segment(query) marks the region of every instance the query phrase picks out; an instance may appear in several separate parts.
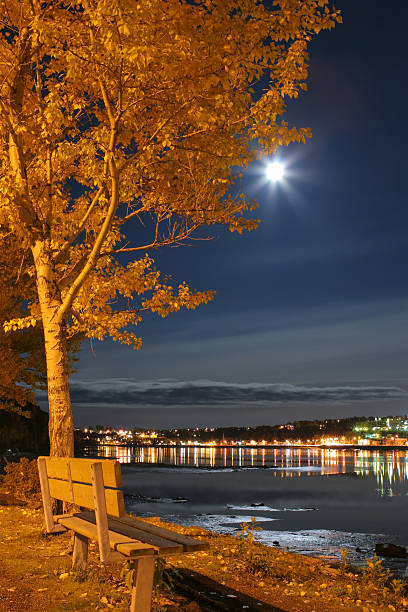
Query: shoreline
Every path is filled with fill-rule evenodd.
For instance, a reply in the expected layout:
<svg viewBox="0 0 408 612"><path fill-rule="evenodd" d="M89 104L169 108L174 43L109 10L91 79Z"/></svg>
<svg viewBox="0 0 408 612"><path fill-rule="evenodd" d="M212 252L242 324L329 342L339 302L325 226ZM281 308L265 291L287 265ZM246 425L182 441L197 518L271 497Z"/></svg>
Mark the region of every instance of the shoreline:
<svg viewBox="0 0 408 612"><path fill-rule="evenodd" d="M407 582L389 579L379 570L363 575L347 563L339 568L332 567L326 562L283 550L271 549L252 543L250 537L240 538L216 534L200 529L163 523L158 519L149 519L181 533L205 539L210 545L209 551L169 558L165 570L170 579L171 588L167 589L162 585L155 591L152 612L169 611L210 612L241 609L288 612L357 612L364 609L379 612L401 611L408 609L408 600L404 597ZM4 541L0 541L0 609L4 603L7 609L22 612L28 609L33 612L66 610L114 609L120 612L129 610L129 591L118 576L120 566L106 572L100 566L95 545L90 546L90 571L82 574L72 571L69 552L70 536L69 532L52 538L44 538L41 527L43 511L15 506L2 506L0 510ZM20 528L16 533L16 517ZM28 546L21 547L22 538Z"/></svg>

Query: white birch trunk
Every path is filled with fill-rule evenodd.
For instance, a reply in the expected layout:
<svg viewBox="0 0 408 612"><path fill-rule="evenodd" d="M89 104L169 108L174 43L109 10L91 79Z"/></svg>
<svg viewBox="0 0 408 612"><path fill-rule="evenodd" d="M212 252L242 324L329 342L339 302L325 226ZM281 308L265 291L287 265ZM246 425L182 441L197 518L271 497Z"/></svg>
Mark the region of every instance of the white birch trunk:
<svg viewBox="0 0 408 612"><path fill-rule="evenodd" d="M69 375L66 342L66 326L64 320L60 320L57 313L61 304L61 296L56 280L55 268L53 262L49 239L36 241L32 249L36 270L38 295L41 311L44 332L48 387L50 452L51 456L65 456L72 457L74 453L74 442L73 421L69 390Z"/></svg>

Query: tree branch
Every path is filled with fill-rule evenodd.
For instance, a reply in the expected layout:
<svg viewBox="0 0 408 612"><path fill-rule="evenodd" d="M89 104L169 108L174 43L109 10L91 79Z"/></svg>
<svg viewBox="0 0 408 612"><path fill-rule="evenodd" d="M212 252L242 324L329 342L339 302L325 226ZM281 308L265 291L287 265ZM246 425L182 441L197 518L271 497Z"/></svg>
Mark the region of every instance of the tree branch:
<svg viewBox="0 0 408 612"><path fill-rule="evenodd" d="M67 253L69 249L72 244L78 237L84 228L85 224L103 192L106 188L106 186L102 185L97 192L94 197L86 212L82 218L74 235L67 241L59 252L55 255L54 260L56 264L61 263L64 257Z"/></svg>
<svg viewBox="0 0 408 612"><path fill-rule="evenodd" d="M102 79L98 78L111 126L109 146L108 150L105 155L105 162L106 172L109 172L111 179L111 198L107 214L91 251L84 266L75 279L64 298L57 315L60 319L65 317L81 287L93 269L98 259L105 239L112 226L113 219L119 203L119 177L114 156L118 129L117 121L114 117L110 103L107 97L106 90Z"/></svg>
<svg viewBox="0 0 408 612"><path fill-rule="evenodd" d="M41 232L41 222L30 200L24 158L22 135L17 133L15 126L21 122L21 118L25 86L25 80L30 66L31 48L30 33L28 29L22 29L20 37L15 75L10 86L9 109L0 97L0 110L9 133L9 161L14 174L17 187L14 198L14 202L18 211L19 220L24 226L28 234L34 239L35 235Z"/></svg>
<svg viewBox="0 0 408 612"><path fill-rule="evenodd" d="M92 270L100 254L101 249L105 239L111 227L112 223L118 204L119 199L118 188L118 178L116 169L112 159L108 165L113 166L112 187L111 199L108 211L106 217L92 249L83 268L73 282L64 299L58 311L58 318L61 319L66 315L74 300L78 292Z"/></svg>
<svg viewBox="0 0 408 612"><path fill-rule="evenodd" d="M199 226L199 224L195 224L184 231L177 234L175 233L166 238L162 239L157 239L157 233L155 240L149 244L141 246L135 247L124 247L104 253L104 255L116 254L120 253L141 251L152 250L156 249L160 247L173 245L176 246L180 246L183 240L192 239L191 235ZM194 239L196 240L210 240L211 236L206 238Z"/></svg>
<svg viewBox="0 0 408 612"><path fill-rule="evenodd" d="M144 150L152 143L155 138L163 128L181 112L181 110L191 102L191 99L181 104L181 105L174 114L168 117L163 121L159 125L153 132L145 144L143 145L142 150ZM120 175L124 169L130 164L133 159L137 156L138 152L137 152L127 158L121 165L118 171Z"/></svg>

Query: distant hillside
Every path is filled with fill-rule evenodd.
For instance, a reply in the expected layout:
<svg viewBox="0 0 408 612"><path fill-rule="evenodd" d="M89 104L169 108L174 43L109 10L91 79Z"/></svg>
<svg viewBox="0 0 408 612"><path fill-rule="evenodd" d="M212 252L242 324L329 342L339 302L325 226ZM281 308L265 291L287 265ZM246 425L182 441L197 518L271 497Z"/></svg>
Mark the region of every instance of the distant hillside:
<svg viewBox="0 0 408 612"><path fill-rule="evenodd" d="M192 444L196 443L229 444L275 444L290 443L306 444L357 443L359 439L361 444L388 444L408 439L408 415L375 417L369 416L319 420L305 420L277 425L234 427L177 428L153 431L149 429L135 428L129 430L121 428L117 429L101 425L76 430L75 438L78 449L90 444L107 443L135 444L158 444L175 443Z"/></svg>
<svg viewBox="0 0 408 612"><path fill-rule="evenodd" d="M373 421L375 417L351 417L342 419L311 420L297 421L281 425L266 425L251 427L233 427L176 429L161 431L160 434L166 437L183 441L194 439L204 442L210 441L235 440L235 441L253 439L258 441L263 440L272 444L275 440L279 442L298 439L305 440L312 439L318 436L347 436L360 424Z"/></svg>

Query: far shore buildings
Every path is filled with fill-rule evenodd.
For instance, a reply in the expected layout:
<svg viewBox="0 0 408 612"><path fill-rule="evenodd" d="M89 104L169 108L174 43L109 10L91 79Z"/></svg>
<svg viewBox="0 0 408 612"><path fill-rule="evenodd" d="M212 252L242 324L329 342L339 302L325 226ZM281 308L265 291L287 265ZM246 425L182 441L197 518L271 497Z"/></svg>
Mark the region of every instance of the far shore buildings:
<svg viewBox="0 0 408 612"><path fill-rule="evenodd" d="M219 440L200 440L200 434L197 430L190 438L181 440L176 437L161 434L155 431L140 431L98 427L97 431L87 428L77 430L82 442L91 444L129 446L133 445L140 446L199 446L235 446L239 447L270 446L321 446L328 447L351 446L380 447L408 447L408 433L393 433L382 435L386 432L361 432L353 431L346 435L341 436L331 435L315 436L311 439L292 438L277 440L253 439L232 439L224 437Z"/></svg>

